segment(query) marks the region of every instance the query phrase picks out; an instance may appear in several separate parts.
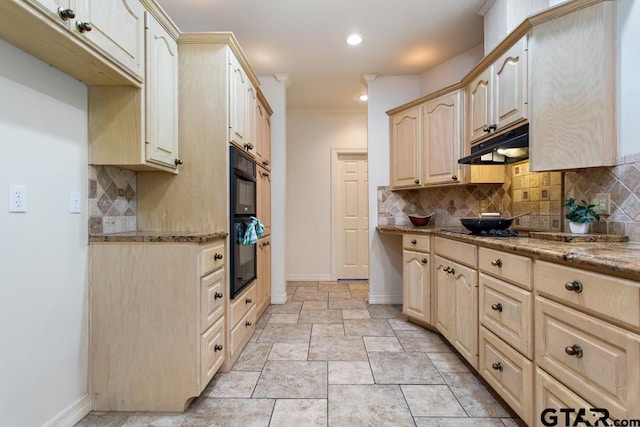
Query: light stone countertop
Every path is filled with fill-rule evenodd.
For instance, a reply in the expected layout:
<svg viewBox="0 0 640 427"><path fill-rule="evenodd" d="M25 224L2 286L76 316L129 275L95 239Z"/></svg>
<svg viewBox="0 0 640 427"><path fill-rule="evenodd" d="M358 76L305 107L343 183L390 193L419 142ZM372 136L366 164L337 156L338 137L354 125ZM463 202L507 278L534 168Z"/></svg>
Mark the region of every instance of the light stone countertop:
<svg viewBox="0 0 640 427"><path fill-rule="evenodd" d="M379 232L385 234L403 234L408 233L431 234L498 250L507 251L545 260L559 262L576 267L582 267L640 281L640 242L631 242L607 241L603 235L599 238L593 237L598 241L565 241L570 239L566 233L557 233L557 240L537 237L535 232L525 237L492 237L464 234L437 228L404 226L393 226L387 225L376 227ZM588 235L582 238L588 240Z"/></svg>
<svg viewBox="0 0 640 427"><path fill-rule="evenodd" d="M203 244L226 238L229 234L226 232L211 232L207 233L203 232L135 232L89 235L89 243L105 243L109 242L130 243L190 243Z"/></svg>

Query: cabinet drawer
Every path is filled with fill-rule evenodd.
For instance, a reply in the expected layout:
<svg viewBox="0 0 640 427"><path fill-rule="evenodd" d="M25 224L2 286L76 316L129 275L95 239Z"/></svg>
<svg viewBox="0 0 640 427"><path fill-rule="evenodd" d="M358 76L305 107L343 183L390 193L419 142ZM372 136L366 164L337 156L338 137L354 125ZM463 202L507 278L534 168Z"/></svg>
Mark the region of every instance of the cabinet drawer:
<svg viewBox="0 0 640 427"><path fill-rule="evenodd" d="M540 297L536 297L535 308L535 362L543 369L596 406L607 408L614 418L640 418L640 370L638 364L640 357L640 337L622 329Z"/></svg>
<svg viewBox="0 0 640 427"><path fill-rule="evenodd" d="M480 332L479 355L479 370L481 375L528 425L532 425L533 393L533 376L534 366L532 362L513 349L482 326Z"/></svg>
<svg viewBox="0 0 640 427"><path fill-rule="evenodd" d="M229 316L230 314L229 324L233 327L256 303L256 287L254 283L247 291L238 296L231 302L230 307Z"/></svg>
<svg viewBox="0 0 640 427"><path fill-rule="evenodd" d="M640 282L627 280L556 264L541 261L537 261L534 268L535 282L537 291L574 307L600 315L640 330ZM580 292L566 289L577 286L582 288Z"/></svg>
<svg viewBox="0 0 640 427"><path fill-rule="evenodd" d="M200 391L202 391L213 377L224 361L224 333L223 329L224 323L224 318L220 318L217 322L208 329L201 337L200 349L201 353L201 374Z"/></svg>
<svg viewBox="0 0 640 427"><path fill-rule="evenodd" d="M518 255L481 247L479 250L479 259L478 264L480 270L499 278L512 282L517 285L525 288L531 290L532 286L532 261L530 258Z"/></svg>
<svg viewBox="0 0 640 427"><path fill-rule="evenodd" d="M430 236L428 235L407 234L403 234L403 248L405 249L424 252L430 252Z"/></svg>
<svg viewBox="0 0 640 427"><path fill-rule="evenodd" d="M233 359L236 354L242 350L243 344L250 334L255 331L256 317L255 306L252 306L250 310L246 314L232 329L229 336L229 343L230 355Z"/></svg>
<svg viewBox="0 0 640 427"><path fill-rule="evenodd" d="M532 315L533 311L533 301L531 292L519 288L480 272L479 306L481 323L498 336L530 359L533 359Z"/></svg>
<svg viewBox="0 0 640 427"><path fill-rule="evenodd" d="M224 305L227 293L225 277L225 269L221 268L201 279L201 330L204 331L218 319L224 313Z"/></svg>
<svg viewBox="0 0 640 427"><path fill-rule="evenodd" d="M477 269L477 246L471 244L460 242L454 240L437 237L435 239L435 252L438 254L450 259L464 264Z"/></svg>
<svg viewBox="0 0 640 427"><path fill-rule="evenodd" d="M201 252L201 274L204 275L210 272L215 269L224 266L224 261L225 247L224 243L220 243L222 244L218 244L204 248Z"/></svg>
<svg viewBox="0 0 640 427"><path fill-rule="evenodd" d="M598 419L600 419L600 414L596 412L592 412L589 408L595 408L593 404L589 403L571 391L541 369L536 367L535 390L535 409L534 416L539 420L544 421L549 425L554 424L554 415L559 421L558 425L590 425L595 426ZM581 414L582 418L590 423L576 423L576 415L581 409L585 409ZM565 414L560 412L560 408L570 408L575 410L575 412L568 412L569 422L567 422ZM613 425L613 422L609 421L606 425ZM599 425L603 425L602 420ZM542 411L546 411L545 415Z"/></svg>

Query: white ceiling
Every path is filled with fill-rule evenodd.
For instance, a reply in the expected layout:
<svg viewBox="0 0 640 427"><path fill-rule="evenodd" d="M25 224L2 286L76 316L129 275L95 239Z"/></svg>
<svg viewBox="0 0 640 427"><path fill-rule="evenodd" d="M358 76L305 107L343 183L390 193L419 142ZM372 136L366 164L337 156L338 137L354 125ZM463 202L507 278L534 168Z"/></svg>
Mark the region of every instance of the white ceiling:
<svg viewBox="0 0 640 427"><path fill-rule="evenodd" d="M417 75L483 42L483 18L476 14L484 0L242 0L157 0L183 32L216 31L232 31L259 77L288 72L291 83L287 90L288 109L344 109L363 108L363 103L357 100L358 95L367 91L362 73L374 73L380 75ZM343 39L348 32L359 32L365 36L364 42L358 47L348 46Z"/></svg>

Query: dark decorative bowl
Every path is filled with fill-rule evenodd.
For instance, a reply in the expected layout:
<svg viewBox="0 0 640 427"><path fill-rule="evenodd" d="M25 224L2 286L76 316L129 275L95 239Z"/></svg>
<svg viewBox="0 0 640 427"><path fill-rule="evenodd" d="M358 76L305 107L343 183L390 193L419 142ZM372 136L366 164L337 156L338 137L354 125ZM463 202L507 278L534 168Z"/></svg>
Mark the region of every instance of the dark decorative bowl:
<svg viewBox="0 0 640 427"><path fill-rule="evenodd" d="M431 214L425 215L409 214L408 216L411 222L414 226L426 226L429 222L430 218L434 215L433 211Z"/></svg>

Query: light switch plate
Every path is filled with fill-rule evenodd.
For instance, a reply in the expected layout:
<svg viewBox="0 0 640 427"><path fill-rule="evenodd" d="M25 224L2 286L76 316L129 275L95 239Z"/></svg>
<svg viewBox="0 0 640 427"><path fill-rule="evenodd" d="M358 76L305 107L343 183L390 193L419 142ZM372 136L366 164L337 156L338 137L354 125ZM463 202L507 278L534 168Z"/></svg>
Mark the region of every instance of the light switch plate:
<svg viewBox="0 0 640 427"><path fill-rule="evenodd" d="M594 209L598 214L603 215L610 215L610 193L596 193L591 196L591 201L590 203L595 205Z"/></svg>

